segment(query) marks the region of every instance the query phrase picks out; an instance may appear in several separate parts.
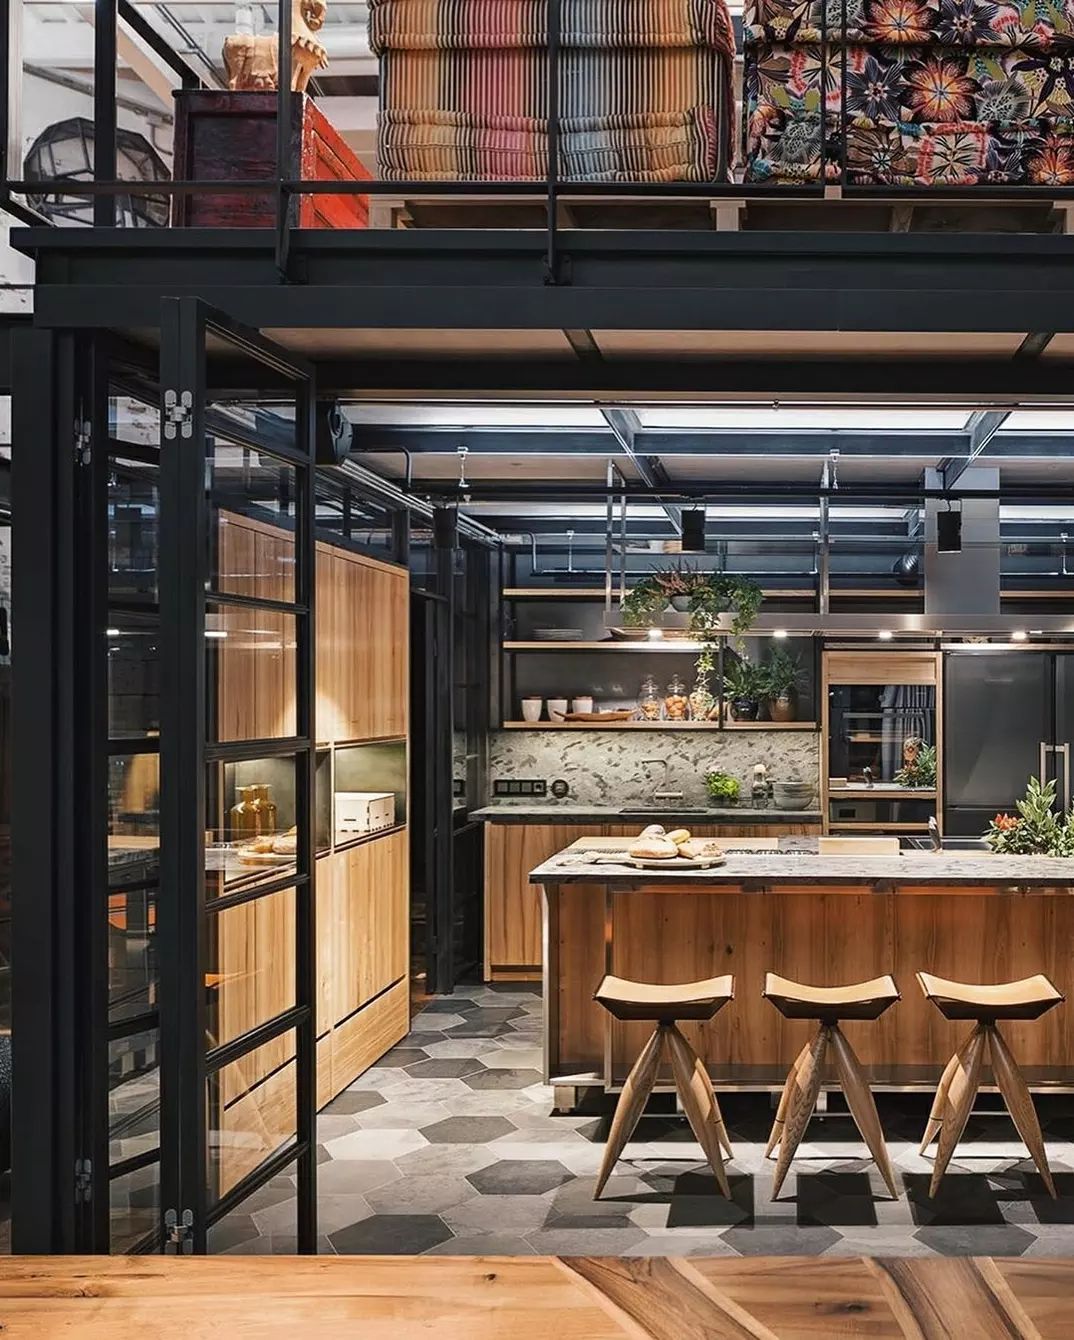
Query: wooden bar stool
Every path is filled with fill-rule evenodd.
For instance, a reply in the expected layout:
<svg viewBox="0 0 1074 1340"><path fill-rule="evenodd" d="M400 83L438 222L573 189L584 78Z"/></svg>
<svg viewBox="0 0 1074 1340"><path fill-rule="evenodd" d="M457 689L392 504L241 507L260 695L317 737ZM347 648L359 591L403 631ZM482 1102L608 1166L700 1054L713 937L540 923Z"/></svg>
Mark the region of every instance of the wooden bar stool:
<svg viewBox="0 0 1074 1340"><path fill-rule="evenodd" d="M708 1073L693 1048L676 1025L681 1020L710 1020L734 995L734 978L729 975L697 982L661 986L606 975L593 996L613 1017L622 1021L651 1021L657 1024L628 1075L616 1107L594 1195L597 1200L639 1120L654 1085L665 1048L670 1056L676 1088L693 1132L701 1146L723 1196L731 1196L720 1148L732 1155L729 1139Z"/></svg>
<svg viewBox="0 0 1074 1340"><path fill-rule="evenodd" d="M991 985L967 984L918 971L917 978L925 995L948 1020L975 1020L976 1026L947 1064L937 1090L919 1152L923 1153L938 1133L939 1140L929 1192L934 1197L966 1124L978 1089L986 1050L990 1053L993 1074L1013 1122L1053 1199L1057 1195L1032 1097L1019 1068L997 1026L998 1020L1035 1020L1066 999L1044 974L1012 982Z"/></svg>
<svg viewBox="0 0 1074 1340"><path fill-rule="evenodd" d="M818 1030L796 1058L786 1080L766 1150L767 1158L778 1143L780 1148L772 1191L773 1199L778 1195L797 1147L801 1141L818 1098L826 1053L831 1048L849 1110L893 1197L899 1195L873 1096L857 1056L839 1027L840 1020L875 1020L901 997L891 975L858 984L839 987L814 987L792 981L768 972L763 993L787 1019L816 1019Z"/></svg>

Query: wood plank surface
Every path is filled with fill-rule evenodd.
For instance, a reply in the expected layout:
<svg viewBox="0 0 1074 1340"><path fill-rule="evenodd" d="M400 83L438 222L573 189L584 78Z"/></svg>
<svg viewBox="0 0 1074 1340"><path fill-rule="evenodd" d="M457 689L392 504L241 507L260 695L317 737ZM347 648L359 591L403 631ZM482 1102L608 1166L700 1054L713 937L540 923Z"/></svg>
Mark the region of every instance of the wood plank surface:
<svg viewBox="0 0 1074 1340"><path fill-rule="evenodd" d="M321 1340L394 1340L428 1334L440 1340L515 1340L521 1335L560 1340L846 1340L1060 1340L1074 1333L1074 1264L1071 1260L788 1258L334 1258L16 1257L0 1262L0 1320L6 1340L49 1340L68 1334L83 1340L207 1340L224 1335L238 1339L308 1336Z"/></svg>

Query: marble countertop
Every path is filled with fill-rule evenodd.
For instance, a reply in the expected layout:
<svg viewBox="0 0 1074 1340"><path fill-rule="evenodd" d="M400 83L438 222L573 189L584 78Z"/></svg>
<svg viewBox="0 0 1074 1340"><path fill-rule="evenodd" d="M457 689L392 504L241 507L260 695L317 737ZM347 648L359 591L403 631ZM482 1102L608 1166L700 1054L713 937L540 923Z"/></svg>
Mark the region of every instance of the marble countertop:
<svg viewBox="0 0 1074 1340"><path fill-rule="evenodd" d="M699 808L684 803L680 808L653 809L645 802L613 806L499 801L470 812L469 818L473 820L491 820L500 822L639 823L639 830L649 823L665 822L670 819L684 827L694 824L753 824L821 823L820 810L781 809L774 807L755 809L747 806Z"/></svg>
<svg viewBox="0 0 1074 1340"><path fill-rule="evenodd" d="M955 852L905 851L893 856L820 855L792 839L778 850L733 851L734 838L726 840L730 849L724 865L698 870L639 869L632 866L592 861L586 853L620 849L617 839L581 839L532 870L529 882L554 884L603 883L625 886L658 883L694 886L732 884L761 888L774 885L870 885L878 891L889 891L900 885L983 886L1013 890L1053 887L1074 894L1074 858L1002 855L963 851Z"/></svg>

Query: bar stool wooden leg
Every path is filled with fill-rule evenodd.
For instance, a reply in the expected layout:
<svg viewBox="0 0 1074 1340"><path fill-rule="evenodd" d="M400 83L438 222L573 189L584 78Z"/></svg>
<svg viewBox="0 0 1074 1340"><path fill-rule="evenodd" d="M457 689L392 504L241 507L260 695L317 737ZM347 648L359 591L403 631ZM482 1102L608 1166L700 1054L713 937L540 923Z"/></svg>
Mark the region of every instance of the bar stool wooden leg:
<svg viewBox="0 0 1074 1340"><path fill-rule="evenodd" d="M730 1189L721 1154L721 1140L719 1132L722 1125L709 1077L699 1058L678 1028L670 1024L665 1031L677 1089L693 1133L701 1146L723 1195L730 1199Z"/></svg>
<svg viewBox="0 0 1074 1340"><path fill-rule="evenodd" d="M807 1043L792 1064L779 1100L777 1111L766 1147L764 1157L769 1158L782 1136L787 1108L797 1072L810 1051L811 1043Z"/></svg>
<svg viewBox="0 0 1074 1340"><path fill-rule="evenodd" d="M1021 1071L997 1027L993 1025L987 1028L993 1072L1013 1122L1027 1148L1050 1195L1056 1199L1057 1193L1047 1159L1041 1130L1033 1101Z"/></svg>
<svg viewBox="0 0 1074 1340"><path fill-rule="evenodd" d="M855 1052L836 1023L829 1031L829 1041L834 1053L843 1091L855 1123L875 1162L893 1198L898 1198L894 1174L884 1139L874 1096Z"/></svg>
<svg viewBox="0 0 1074 1340"><path fill-rule="evenodd" d="M594 1193L594 1199L598 1199L613 1169L638 1122L655 1081L664 1045L665 1027L657 1026L640 1053L625 1082L616 1107Z"/></svg>
<svg viewBox="0 0 1074 1340"><path fill-rule="evenodd" d="M952 1055L941 1077L931 1108L925 1131L918 1152L921 1156L942 1127L942 1113L951 1081L960 1062L960 1058L970 1039Z"/></svg>
<svg viewBox="0 0 1074 1340"><path fill-rule="evenodd" d="M728 1158L734 1158L734 1152L730 1142L728 1130L722 1114L714 1088L712 1088L712 1101L714 1113L716 1118L717 1134L721 1145Z"/></svg>
<svg viewBox="0 0 1074 1340"><path fill-rule="evenodd" d="M796 1069L785 1115L785 1124L773 1184L772 1196L777 1198L796 1150L803 1136L815 1106L820 1087L824 1060L828 1045L830 1029L822 1023L810 1044L808 1053Z"/></svg>
<svg viewBox="0 0 1074 1340"><path fill-rule="evenodd" d="M986 1040L986 1030L979 1024L974 1030L964 1050L959 1053L958 1062L946 1095L941 1115L942 1124L929 1192L930 1197L934 1197L959 1140L965 1128L979 1084L981 1067Z"/></svg>

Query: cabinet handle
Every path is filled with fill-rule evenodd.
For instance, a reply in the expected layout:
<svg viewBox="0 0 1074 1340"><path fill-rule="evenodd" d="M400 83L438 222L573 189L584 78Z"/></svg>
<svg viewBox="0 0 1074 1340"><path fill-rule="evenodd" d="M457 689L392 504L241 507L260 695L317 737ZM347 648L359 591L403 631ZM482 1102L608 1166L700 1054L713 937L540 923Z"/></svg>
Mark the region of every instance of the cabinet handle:
<svg viewBox="0 0 1074 1340"><path fill-rule="evenodd" d="M1063 809L1064 813L1070 810L1071 804L1071 770L1070 747L1069 741L1053 747L1054 752L1061 755L1063 760Z"/></svg>

